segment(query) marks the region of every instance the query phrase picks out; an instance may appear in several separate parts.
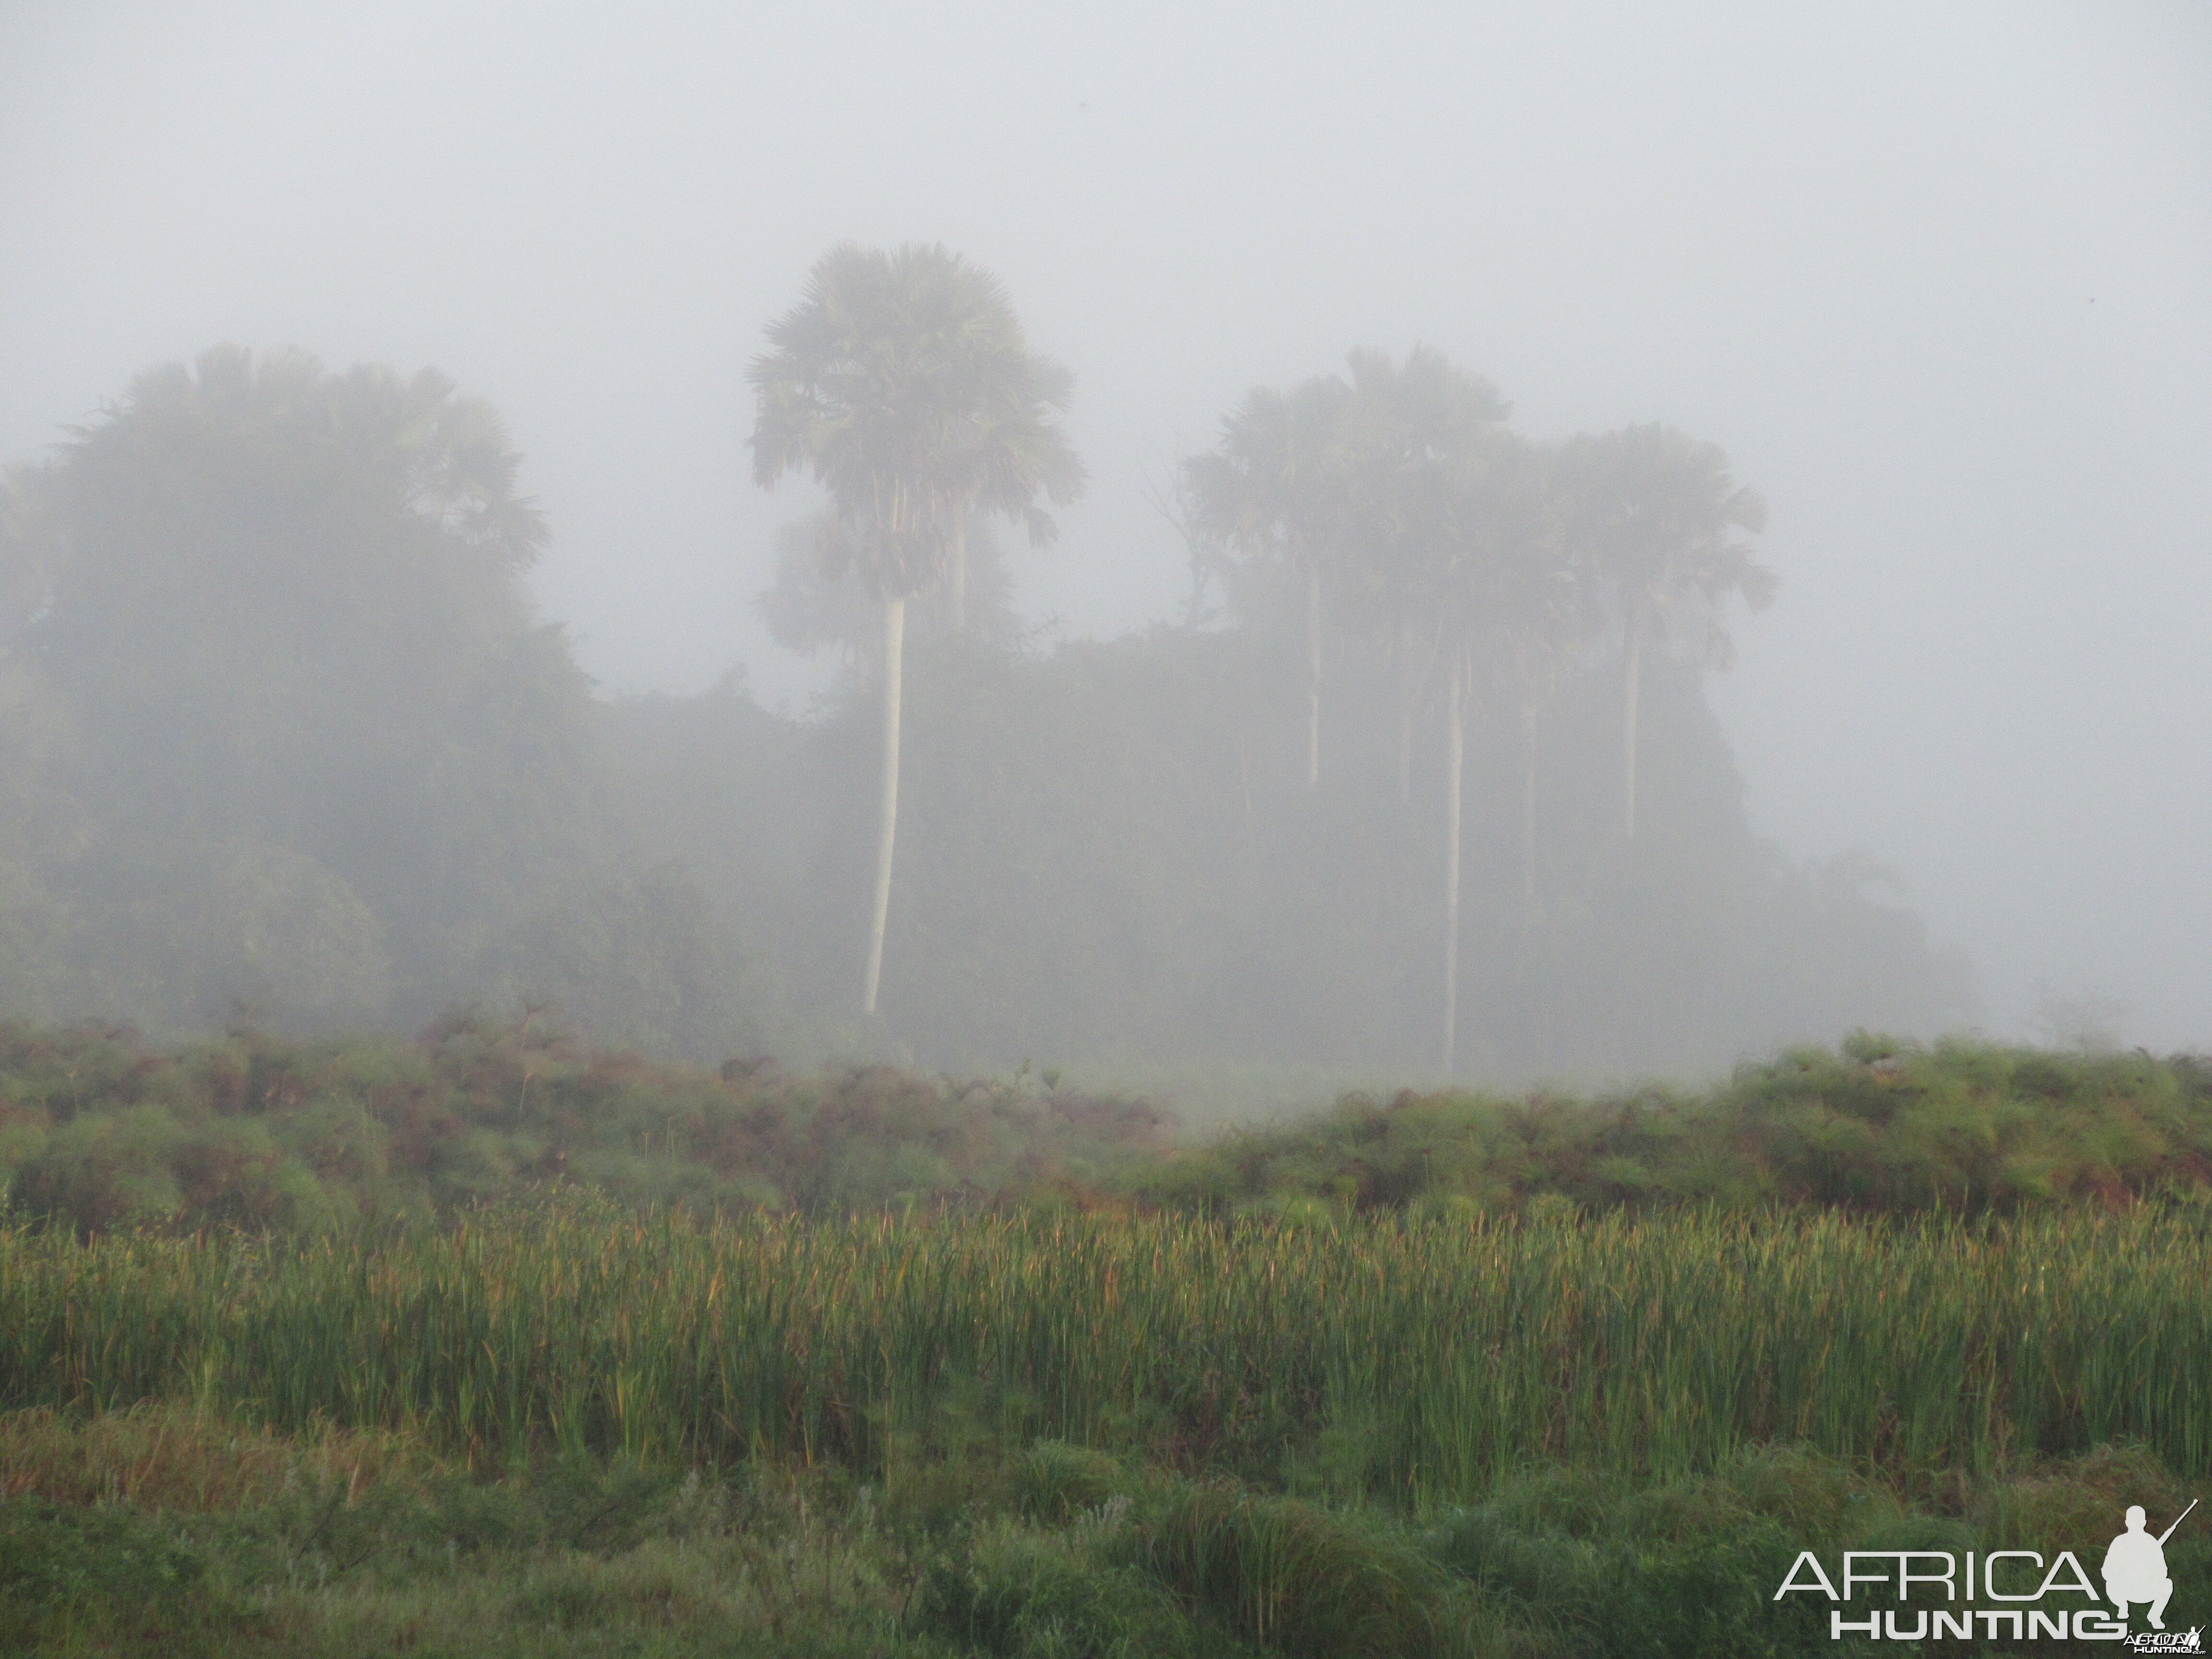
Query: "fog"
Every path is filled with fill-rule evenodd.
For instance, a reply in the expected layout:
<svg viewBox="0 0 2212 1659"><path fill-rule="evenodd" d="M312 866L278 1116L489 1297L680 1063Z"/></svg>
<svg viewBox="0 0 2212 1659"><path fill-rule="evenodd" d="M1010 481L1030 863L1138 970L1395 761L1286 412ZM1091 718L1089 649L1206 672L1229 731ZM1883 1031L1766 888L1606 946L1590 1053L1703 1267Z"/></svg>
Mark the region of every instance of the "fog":
<svg viewBox="0 0 2212 1659"><path fill-rule="evenodd" d="M1112 639L1179 614L1189 584L1185 547L1149 498L1249 391L1340 368L1347 349L1434 346L1499 385L1535 439L1660 419L1717 444L1771 509L1758 547L1783 584L1773 608L1733 622L1740 660L1705 684L1741 775L1751 826L1799 859L1858 852L1896 872L1905 902L1973 962L1990 1032L2033 1037L2054 1002L2108 998L2114 1036L2158 1050L2212 1047L2212 14L2198 4L1848 8L1550 6L989 8L651 6L600 12L447 1L435 5L17 5L0 12L0 462L34 461L149 368L224 342L444 371L500 410L553 537L530 591L606 693L699 693L738 665L763 702L801 714L832 688L833 665L781 651L755 605L774 576L779 530L820 503L805 485L753 486L746 365L830 245L944 242L1004 280L1032 343L1075 374L1067 430L1092 479L1048 551L1011 547L1016 610L1042 641Z"/></svg>

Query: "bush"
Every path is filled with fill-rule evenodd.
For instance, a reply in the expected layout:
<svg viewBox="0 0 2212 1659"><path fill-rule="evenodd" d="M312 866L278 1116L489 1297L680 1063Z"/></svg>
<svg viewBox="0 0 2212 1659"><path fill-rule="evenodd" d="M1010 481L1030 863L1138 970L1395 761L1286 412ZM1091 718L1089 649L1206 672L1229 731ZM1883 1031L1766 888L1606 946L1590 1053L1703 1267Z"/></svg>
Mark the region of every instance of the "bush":
<svg viewBox="0 0 2212 1659"><path fill-rule="evenodd" d="M1240 1638L1302 1659L1338 1656L1372 1659L1432 1655L1443 1638L1446 1583L1432 1561L1394 1528L1367 1525L1297 1500L1263 1497L1223 1485L1174 1482L1141 1503L1123 1552L1126 1559L1214 1619Z"/></svg>
<svg viewBox="0 0 2212 1659"><path fill-rule="evenodd" d="M1012 1462L1012 1482L1017 1507L1027 1519L1049 1525L1066 1525L1085 1511L1099 1509L1127 1487L1127 1477L1118 1462L1103 1452L1058 1442L1040 1442Z"/></svg>
<svg viewBox="0 0 2212 1659"><path fill-rule="evenodd" d="M1246 1650L1194 1623L1171 1590L1147 1573L1127 1565L1098 1563L1059 1542L1006 1533L984 1540L965 1560L935 1564L919 1591L908 1624L912 1633L934 1636L1007 1659L1224 1659Z"/></svg>
<svg viewBox="0 0 2212 1659"><path fill-rule="evenodd" d="M1835 1052L1808 1047L1740 1070L1729 1083L1695 1097L1651 1087L1578 1103L1538 1092L1516 1101L1469 1094L1401 1095L1386 1104L1357 1094L1305 1121L1233 1135L1140 1172L1134 1190L1148 1204L1189 1213L1281 1215L1310 1205L1448 1218L1455 1206L1528 1211L1554 1204L1595 1211L1689 1202L1737 1207L1790 1202L1884 1212L1984 1211L2068 1202L2118 1206L2154 1196L2212 1192L2212 1068L2200 1057L2069 1054L1955 1042L1929 1049L1860 1032Z"/></svg>
<svg viewBox="0 0 2212 1659"><path fill-rule="evenodd" d="M0 1498L0 1650L40 1650L46 1632L58 1628L128 1626L136 1635L177 1638L230 1611L210 1593L204 1556L155 1515L130 1505L64 1506L41 1498Z"/></svg>
<svg viewBox="0 0 2212 1659"><path fill-rule="evenodd" d="M123 1229L230 1227L313 1234L369 1218L458 1210L548 1185L593 1185L628 1205L684 1206L703 1211L976 1205L1029 1194L1080 1203L1103 1177L1161 1144L1165 1119L1144 1103L1096 1100L1065 1091L1041 1096L1010 1084L957 1084L873 1066L798 1076L764 1062L731 1062L716 1072L583 1049L541 1020L502 1024L461 1013L438 1021L416 1040L290 1041L244 1030L216 1042L161 1051L111 1029L0 1026L0 1176L16 1206L90 1233Z"/></svg>

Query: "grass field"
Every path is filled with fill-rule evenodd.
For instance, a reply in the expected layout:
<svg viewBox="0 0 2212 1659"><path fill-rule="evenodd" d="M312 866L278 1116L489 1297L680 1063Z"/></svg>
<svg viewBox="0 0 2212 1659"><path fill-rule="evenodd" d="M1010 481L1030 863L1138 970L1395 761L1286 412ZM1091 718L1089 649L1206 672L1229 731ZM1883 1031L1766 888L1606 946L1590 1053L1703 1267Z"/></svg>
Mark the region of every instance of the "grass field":
<svg viewBox="0 0 2212 1659"><path fill-rule="evenodd" d="M2212 1210L2196 1205L1890 1224L1822 1213L1433 1218L1218 1224L1167 1217L951 1213L933 1220L633 1218L575 1199L490 1210L463 1225L292 1243L246 1237L77 1239L48 1229L0 1232L0 1402L106 1410L166 1395L274 1427L428 1428L480 1463L550 1451L711 1463L761 1454L844 1465L894 1484L905 1443L951 1412L997 1438L1067 1440L1264 1480L1316 1459L1340 1498L1409 1507L1468 1500L1534 1457L1621 1474L1672 1475L1709 1468L1748 1444L1782 1440L1887 1468L1994 1468L2009 1457L2136 1440L2190 1476L2212 1462Z"/></svg>
<svg viewBox="0 0 2212 1659"><path fill-rule="evenodd" d="M306 1241L0 1231L0 1451L17 1555L66 1525L155 1526L124 1555L173 1563L204 1601L205 1639L286 1652L436 1650L434 1637L480 1650L533 1594L550 1598L535 1652L1741 1652L1839 1651L1807 1612L1766 1601L1796 1549L1880 1535L2006 1539L2051 1512L2100 1547L2124 1503L2161 1499L2212 1469L2212 1212L2193 1202L1893 1224L1825 1212L1489 1215L1476 1209L1262 1224L1062 1212L722 1221L636 1216L574 1195L428 1226ZM134 1421L190 1446L228 1435L285 1476L201 1475L202 1496L146 1485L164 1454L96 1451ZM22 1641L123 1652L82 1595L16 1595ZM228 1516L160 1533L156 1512ZM202 1626L163 1626L173 1650Z"/></svg>

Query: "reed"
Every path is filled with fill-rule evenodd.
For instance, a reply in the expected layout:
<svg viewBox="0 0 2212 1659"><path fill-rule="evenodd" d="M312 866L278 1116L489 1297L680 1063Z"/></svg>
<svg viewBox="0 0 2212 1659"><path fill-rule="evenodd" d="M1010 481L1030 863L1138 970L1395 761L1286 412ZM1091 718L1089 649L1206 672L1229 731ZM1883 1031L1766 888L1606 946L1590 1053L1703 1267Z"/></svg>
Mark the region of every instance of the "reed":
<svg viewBox="0 0 2212 1659"><path fill-rule="evenodd" d="M1712 1468L1752 1443L1788 1441L1888 1469L1992 1468L2020 1457L2138 1440L2184 1476L2212 1468L2212 1240L2182 1212L2157 1207L1895 1224L1835 1214L1616 1213L1596 1220L1371 1218L1298 1226L1034 1212L923 1219L629 1217L586 1202L504 1207L457 1226L292 1243L242 1237L73 1237L58 1230L0 1228L0 1406L113 1410L149 1399L185 1402L281 1431L327 1426L421 1431L483 1461L556 1449L719 1463L759 1455L851 1464L895 1489L951 1413L1012 1446L1044 1437L1257 1478L1319 1466L1340 1494L1409 1507L1468 1500L1530 1460L1558 1460L1644 1480Z"/></svg>

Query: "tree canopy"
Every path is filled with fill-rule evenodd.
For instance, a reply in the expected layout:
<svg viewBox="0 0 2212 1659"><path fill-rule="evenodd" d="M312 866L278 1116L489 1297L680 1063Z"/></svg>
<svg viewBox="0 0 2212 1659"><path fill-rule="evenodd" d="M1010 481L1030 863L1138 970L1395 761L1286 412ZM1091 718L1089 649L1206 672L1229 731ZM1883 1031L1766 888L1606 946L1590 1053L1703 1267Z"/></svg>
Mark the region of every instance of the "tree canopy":
<svg viewBox="0 0 2212 1659"><path fill-rule="evenodd" d="M1004 580L979 528L1013 496L965 491L984 416L930 427L904 451L960 459L922 524L959 532L977 600L962 627L938 555L870 525L874 495L835 526L854 562L834 584L811 526L790 544L784 623L851 657L836 693L802 720L769 713L736 676L698 696L598 697L562 634L533 616L522 580L547 533L496 418L442 378L222 349L150 374L0 491L0 1014L128 1019L161 1038L202 1030L244 1005L282 1025L410 1025L468 1002L690 1059L872 1054L949 1067L1260 1066L1279 1078L1430 1072L1448 1012L1461 1075L1678 1070L1859 1025L1924 1030L1974 1016L1972 981L1863 860L1801 867L1754 837L1701 674L1723 655L1728 605L1767 597L1753 498L1711 447L1656 428L1549 446L1515 434L1497 388L1431 352L1348 357L1328 404L1325 606L1276 526L1242 542L1227 617L1040 650L989 598ZM878 1018L853 1018L852 966L870 931L883 764L883 613L914 609L898 905L884 914ZM1622 834L1623 687L1638 687L1636 835ZM898 353L853 344L818 360L841 386ZM832 449L844 416L785 387L763 418L804 406ZM872 585L858 561L887 544L914 558ZM1239 400L1238 416L1296 400L1287 392ZM1032 363L1012 384L1066 392Z"/></svg>
<svg viewBox="0 0 2212 1659"><path fill-rule="evenodd" d="M903 599L930 588L948 575L956 536L971 514L1004 514L1023 524L1035 544L1052 540L1057 527L1037 498L1061 507L1076 498L1085 477L1056 418L1073 383L1067 370L1030 349L1001 283L940 246L909 244L885 252L841 244L811 270L799 303L766 329L770 349L750 367L758 410L751 441L755 481L766 489L792 470L811 472L837 507L832 531L821 544L834 575L850 566L878 597Z"/></svg>
<svg viewBox="0 0 2212 1659"><path fill-rule="evenodd" d="M222 347L146 374L40 466L10 476L1 549L14 700L9 787L56 829L10 847L52 936L40 957L58 1011L124 1012L161 1029L192 1024L237 1000L301 1018L355 1023L414 1017L502 981L521 939L556 913L624 891L626 854L592 777L590 688L560 630L536 622L520 580L548 538L544 519L517 488L520 462L494 411L430 369L406 377L373 365L331 374L303 353Z"/></svg>

